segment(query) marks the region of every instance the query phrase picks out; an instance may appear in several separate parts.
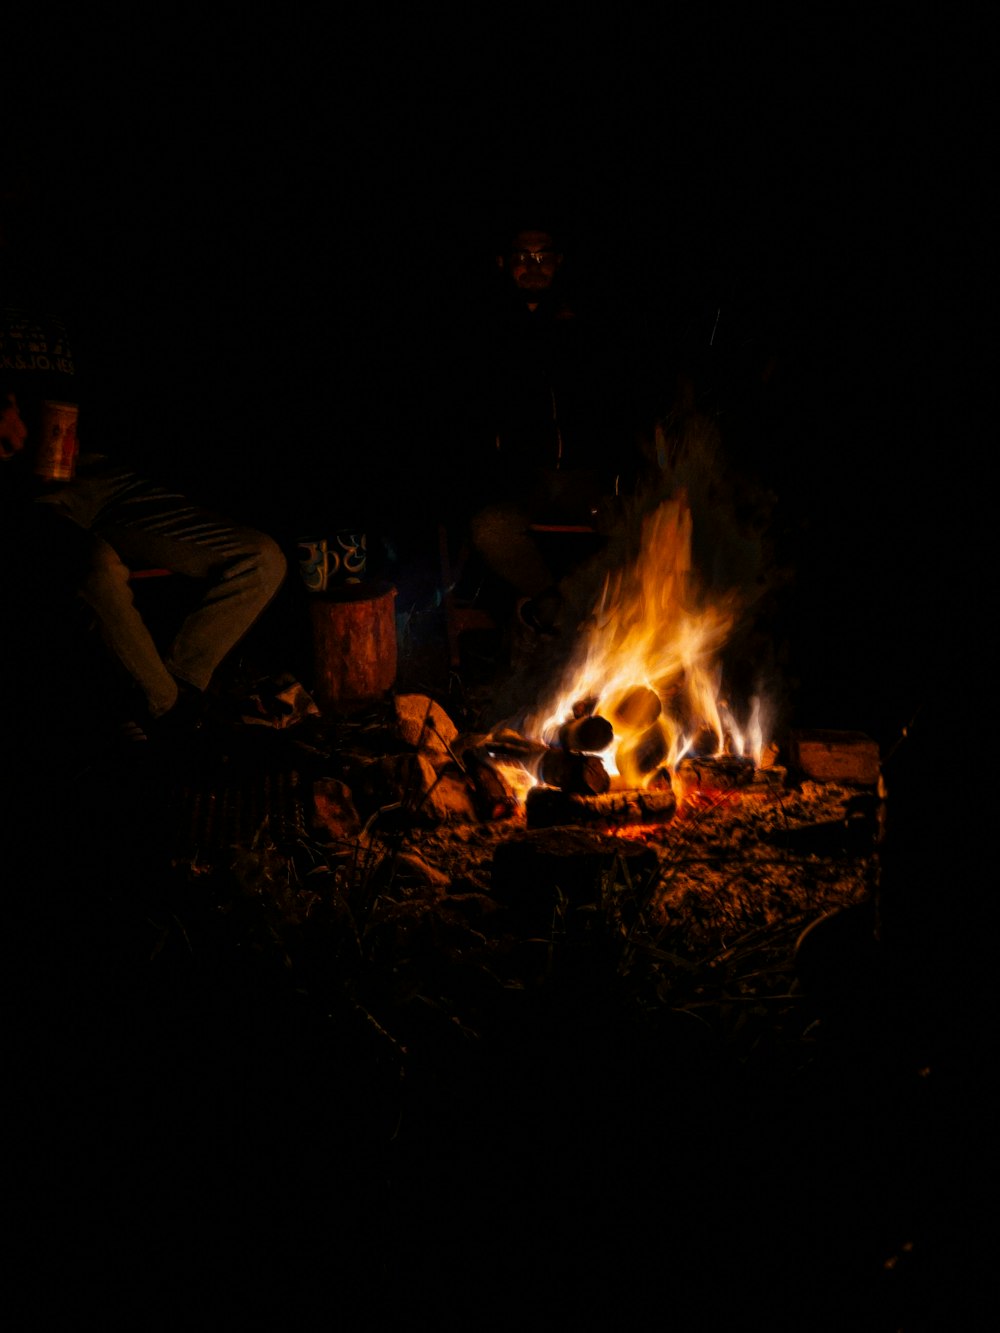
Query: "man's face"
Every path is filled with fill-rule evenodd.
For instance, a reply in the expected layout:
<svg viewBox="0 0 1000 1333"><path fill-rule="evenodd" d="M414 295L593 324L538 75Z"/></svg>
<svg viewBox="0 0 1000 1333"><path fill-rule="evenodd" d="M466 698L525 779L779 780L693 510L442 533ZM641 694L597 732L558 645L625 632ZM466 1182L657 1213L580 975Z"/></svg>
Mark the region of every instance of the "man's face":
<svg viewBox="0 0 1000 1333"><path fill-rule="evenodd" d="M516 287L528 294L545 292L551 285L563 258L556 252L551 235L541 231L522 231L517 235L508 261L510 275Z"/></svg>

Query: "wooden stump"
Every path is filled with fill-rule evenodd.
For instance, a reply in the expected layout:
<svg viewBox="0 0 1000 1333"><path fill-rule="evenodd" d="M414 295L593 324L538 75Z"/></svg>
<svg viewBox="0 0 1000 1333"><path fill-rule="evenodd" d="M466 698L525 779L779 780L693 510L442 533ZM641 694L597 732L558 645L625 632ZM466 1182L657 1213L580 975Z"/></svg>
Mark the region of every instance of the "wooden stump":
<svg viewBox="0 0 1000 1333"><path fill-rule="evenodd" d="M394 608L397 589L392 584L373 582L347 586L313 598L310 605L313 633L314 694L319 707L335 711L349 705L378 700L393 686L397 670L397 646Z"/></svg>
<svg viewBox="0 0 1000 1333"><path fill-rule="evenodd" d="M655 850L629 840L582 828L533 829L499 844L495 849L492 871L492 891L498 901L507 907L524 931L551 932L555 913L564 911L563 928L571 938L588 934L593 928L602 898L602 879L618 860L626 865L633 885L638 889L658 873L659 863Z"/></svg>
<svg viewBox="0 0 1000 1333"><path fill-rule="evenodd" d="M878 744L862 732L833 730L796 730L791 733L789 744L790 767L807 777L820 781L844 782L852 784L875 785L880 777L880 756Z"/></svg>

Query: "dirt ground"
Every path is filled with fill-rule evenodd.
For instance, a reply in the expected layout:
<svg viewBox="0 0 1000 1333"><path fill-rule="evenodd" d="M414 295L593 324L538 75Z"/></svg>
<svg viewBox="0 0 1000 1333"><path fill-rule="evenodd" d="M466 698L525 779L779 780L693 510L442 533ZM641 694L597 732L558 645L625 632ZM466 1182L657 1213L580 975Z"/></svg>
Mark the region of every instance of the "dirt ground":
<svg viewBox="0 0 1000 1333"><path fill-rule="evenodd" d="M261 833L206 867L177 854L185 779L108 765L74 781L43 767L22 784L8 837L9 1139L19 1263L40 1322L54 1309L100 1307L109 1322L145 1326L195 1310L218 1326L264 1311L290 1328L398 1316L421 1326L610 1317L633 1327L664 1319L693 1330L767 1323L771 1328L892 1330L950 1327L931 1315L961 1290L978 1302L985 1272L976 1203L986 1205L985 991L977 847L939 836L935 738L917 730L904 764L890 765L887 834L873 858L841 843L801 849L800 866L862 861L875 876L800 940L809 912L731 924L727 948L712 947L711 907L699 950L647 932L638 951L621 952L621 919L606 909L597 929L577 911L527 930L492 898L488 877L443 886L427 873L451 835L387 828L352 859L291 818L282 847ZM230 790L319 762L295 732L217 736L210 758ZM412 687L431 680L434 634L400 676Z"/></svg>

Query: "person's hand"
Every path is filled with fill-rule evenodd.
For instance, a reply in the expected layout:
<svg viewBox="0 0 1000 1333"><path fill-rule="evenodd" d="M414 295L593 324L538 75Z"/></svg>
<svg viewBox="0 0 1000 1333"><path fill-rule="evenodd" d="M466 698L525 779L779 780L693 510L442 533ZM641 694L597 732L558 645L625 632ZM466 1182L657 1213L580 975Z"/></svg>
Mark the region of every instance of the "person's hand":
<svg viewBox="0 0 1000 1333"><path fill-rule="evenodd" d="M27 429L21 417L15 395L10 393L0 397L0 460L6 461L23 449L27 436Z"/></svg>

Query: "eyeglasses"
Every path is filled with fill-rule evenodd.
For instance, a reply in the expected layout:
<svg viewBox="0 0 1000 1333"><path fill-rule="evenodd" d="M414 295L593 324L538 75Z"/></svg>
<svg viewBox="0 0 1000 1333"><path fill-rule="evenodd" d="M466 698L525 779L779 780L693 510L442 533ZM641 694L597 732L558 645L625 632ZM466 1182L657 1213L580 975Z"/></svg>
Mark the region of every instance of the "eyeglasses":
<svg viewBox="0 0 1000 1333"><path fill-rule="evenodd" d="M542 264L556 259L555 252L548 250L542 251L521 250L513 252L511 257L513 262L524 264Z"/></svg>

